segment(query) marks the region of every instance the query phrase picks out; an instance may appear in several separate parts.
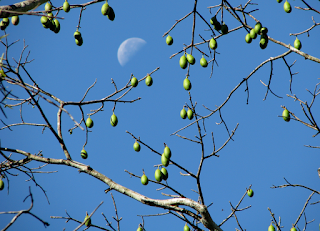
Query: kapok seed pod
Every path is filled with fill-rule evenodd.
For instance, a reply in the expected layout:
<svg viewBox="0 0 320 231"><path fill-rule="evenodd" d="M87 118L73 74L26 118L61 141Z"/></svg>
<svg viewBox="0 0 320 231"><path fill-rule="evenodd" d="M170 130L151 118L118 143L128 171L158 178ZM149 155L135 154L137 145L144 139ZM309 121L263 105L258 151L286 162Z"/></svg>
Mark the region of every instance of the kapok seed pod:
<svg viewBox="0 0 320 231"><path fill-rule="evenodd" d="M252 39L249 32L245 37L245 41L248 43L251 43L252 41Z"/></svg>
<svg viewBox="0 0 320 231"><path fill-rule="evenodd" d="M52 8L52 6L48 1L45 5L45 11L50 11Z"/></svg>
<svg viewBox="0 0 320 231"><path fill-rule="evenodd" d="M170 159L171 158L171 154L172 154L170 149L167 145L164 149L164 152L163 153L167 159Z"/></svg>
<svg viewBox="0 0 320 231"><path fill-rule="evenodd" d="M141 148L139 143L136 141L135 142L133 146L134 150L137 152L139 152Z"/></svg>
<svg viewBox="0 0 320 231"><path fill-rule="evenodd" d="M191 91L191 86L192 88L190 80L186 77L183 82L183 85L184 89L189 91L190 89Z"/></svg>
<svg viewBox="0 0 320 231"><path fill-rule="evenodd" d="M86 121L86 125L88 128L92 128L94 124L92 119L89 117L88 117Z"/></svg>
<svg viewBox="0 0 320 231"><path fill-rule="evenodd" d="M257 35L258 34L259 34L262 27L262 24L259 22L257 22L254 28L254 29Z"/></svg>
<svg viewBox="0 0 320 231"><path fill-rule="evenodd" d="M247 191L247 195L250 197L253 197L254 193L252 189L248 189Z"/></svg>
<svg viewBox="0 0 320 231"><path fill-rule="evenodd" d="M221 30L222 34L227 34L228 32L228 26L226 24L222 24L224 25L221 25Z"/></svg>
<svg viewBox="0 0 320 231"><path fill-rule="evenodd" d="M81 36L79 39L75 39L76 44L79 46L81 46L83 44L83 40Z"/></svg>
<svg viewBox="0 0 320 231"><path fill-rule="evenodd" d="M187 115L187 113L184 107L183 108L180 112L180 116L182 119L186 119Z"/></svg>
<svg viewBox="0 0 320 231"><path fill-rule="evenodd" d="M299 50L301 49L302 45L299 39L298 40L297 36L294 42L294 47Z"/></svg>
<svg viewBox="0 0 320 231"><path fill-rule="evenodd" d="M286 13L290 13L292 10L290 3L286 0L286 3L285 1L283 8L284 6L284 10Z"/></svg>
<svg viewBox="0 0 320 231"><path fill-rule="evenodd" d="M202 58L200 60L200 65L203 67L207 67L208 66L208 62L207 61L204 57L203 55Z"/></svg>
<svg viewBox="0 0 320 231"><path fill-rule="evenodd" d="M63 9L65 12L69 12L70 10L70 5L67 1L68 0L65 0L65 2L63 4Z"/></svg>
<svg viewBox="0 0 320 231"><path fill-rule="evenodd" d="M82 149L81 152L81 156L83 159L87 159L88 155L86 151L87 150Z"/></svg>
<svg viewBox="0 0 320 231"><path fill-rule="evenodd" d="M156 169L155 174L155 178L157 182L161 182L162 178L162 174L160 170L161 169Z"/></svg>
<svg viewBox="0 0 320 231"><path fill-rule="evenodd" d="M252 39L256 39L257 35L254 29L251 29L250 32L250 36Z"/></svg>
<svg viewBox="0 0 320 231"><path fill-rule="evenodd" d="M77 39L81 38L82 37L80 31L78 31L78 28L74 33L74 38Z"/></svg>
<svg viewBox="0 0 320 231"><path fill-rule="evenodd" d="M110 119L110 124L114 127L117 125L118 121L118 120L117 116L113 113Z"/></svg>
<svg viewBox="0 0 320 231"><path fill-rule="evenodd" d="M106 16L108 13L109 8L109 4L107 2L103 4L101 8L101 11L102 15Z"/></svg>
<svg viewBox="0 0 320 231"><path fill-rule="evenodd" d="M153 84L153 80L151 76L150 75L146 77L148 78L145 79L145 82L147 86L151 86Z"/></svg>
<svg viewBox="0 0 320 231"><path fill-rule="evenodd" d="M209 42L209 46L210 48L215 50L217 47L217 43L215 39L213 38L211 38Z"/></svg>
<svg viewBox="0 0 320 231"><path fill-rule="evenodd" d="M89 216L87 212L86 211L86 216L84 220L85 222L85 224L88 228L91 224L91 218Z"/></svg>
<svg viewBox="0 0 320 231"><path fill-rule="evenodd" d="M187 59L185 55L184 55L180 57L179 64L182 69L185 69L187 66Z"/></svg>
<svg viewBox="0 0 320 231"><path fill-rule="evenodd" d="M0 177L0 191L4 189L4 183L2 179Z"/></svg>
<svg viewBox="0 0 320 231"><path fill-rule="evenodd" d="M132 76L134 77L131 79L131 86L136 87L138 85L138 81L136 77Z"/></svg>
<svg viewBox="0 0 320 231"><path fill-rule="evenodd" d="M147 185L148 183L148 178L144 173L141 178L141 182L143 185Z"/></svg>
<svg viewBox="0 0 320 231"><path fill-rule="evenodd" d="M275 231L275 229L273 225L271 223L269 227L268 226L268 231Z"/></svg>
<svg viewBox="0 0 320 231"><path fill-rule="evenodd" d="M166 38L166 41L167 45L172 45L173 43L173 39L169 34Z"/></svg>
<svg viewBox="0 0 320 231"><path fill-rule="evenodd" d="M195 64L195 59L191 54L187 54L187 59L190 64L193 65Z"/></svg>
<svg viewBox="0 0 320 231"><path fill-rule="evenodd" d="M290 115L288 110L286 109L285 108L282 114L282 118L283 116L284 121L289 122L290 120Z"/></svg>
<svg viewBox="0 0 320 231"><path fill-rule="evenodd" d="M11 21L13 25L18 25L19 23L19 17L20 16L16 15L11 17Z"/></svg>
<svg viewBox="0 0 320 231"><path fill-rule="evenodd" d="M167 180L168 178L168 173L167 169L163 167L162 169L161 167L161 171L163 180Z"/></svg>
<svg viewBox="0 0 320 231"><path fill-rule="evenodd" d="M187 112L188 119L191 120L193 119L193 111L189 108Z"/></svg>
<svg viewBox="0 0 320 231"><path fill-rule="evenodd" d="M163 166L167 167L169 164L169 160L164 154L164 152L161 156L161 162Z"/></svg>
<svg viewBox="0 0 320 231"><path fill-rule="evenodd" d="M107 13L107 16L109 20L114 21L115 17L115 13L112 7L109 6L109 9Z"/></svg>

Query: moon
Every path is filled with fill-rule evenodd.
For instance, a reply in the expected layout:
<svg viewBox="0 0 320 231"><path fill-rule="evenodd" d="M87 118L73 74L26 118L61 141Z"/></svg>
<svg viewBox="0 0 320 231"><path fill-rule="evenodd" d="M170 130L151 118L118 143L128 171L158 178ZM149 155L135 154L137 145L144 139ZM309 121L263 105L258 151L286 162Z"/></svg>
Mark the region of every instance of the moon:
<svg viewBox="0 0 320 231"><path fill-rule="evenodd" d="M130 38L121 43L121 45L119 46L117 54L118 60L121 66L123 66L140 50L146 43L146 41L140 38L139 38L133 37L135 38Z"/></svg>

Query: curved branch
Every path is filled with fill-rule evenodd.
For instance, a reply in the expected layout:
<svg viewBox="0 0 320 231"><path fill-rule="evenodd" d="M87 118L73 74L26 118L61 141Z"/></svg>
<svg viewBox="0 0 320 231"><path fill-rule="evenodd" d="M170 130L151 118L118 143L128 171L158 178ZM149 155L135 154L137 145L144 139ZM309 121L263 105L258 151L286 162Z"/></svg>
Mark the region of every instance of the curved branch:
<svg viewBox="0 0 320 231"><path fill-rule="evenodd" d="M11 16L16 14L5 12L6 11L25 12L32 10L36 8L42 4L47 2L47 0L28 0L24 1L10 5L2 6L0 6L0 18L10 17Z"/></svg>
<svg viewBox="0 0 320 231"><path fill-rule="evenodd" d="M111 179L90 167L81 163L66 159L59 159L47 158L39 156L34 155L30 153L20 150L0 147L0 151L12 152L21 154L25 156L29 159L45 163L70 166L79 170L79 172L83 172L94 177L99 180L108 185L111 189L115 190L140 202L147 205L175 211L188 215L199 221L206 227L210 230L215 231L223 231L212 219L208 211L206 206L188 198L175 198L162 200L149 198L119 184L111 180ZM199 213L201 217L200 217L195 213L187 209L179 207L179 205L183 205L195 210Z"/></svg>

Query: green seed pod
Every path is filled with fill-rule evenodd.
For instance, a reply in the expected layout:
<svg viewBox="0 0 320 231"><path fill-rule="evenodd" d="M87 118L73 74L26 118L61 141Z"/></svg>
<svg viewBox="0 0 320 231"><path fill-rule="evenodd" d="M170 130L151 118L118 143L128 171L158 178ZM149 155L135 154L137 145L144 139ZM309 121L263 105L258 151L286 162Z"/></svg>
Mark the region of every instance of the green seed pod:
<svg viewBox="0 0 320 231"><path fill-rule="evenodd" d="M253 197L254 193L252 189L248 189L247 191L247 195L250 197Z"/></svg>
<svg viewBox="0 0 320 231"><path fill-rule="evenodd" d="M228 32L229 30L227 25L223 23L221 26L221 33L224 34L228 34Z"/></svg>
<svg viewBox="0 0 320 231"><path fill-rule="evenodd" d="M221 25L221 30L222 34L227 34L228 32L228 26L226 24L222 24L224 25Z"/></svg>
<svg viewBox="0 0 320 231"><path fill-rule="evenodd" d="M101 11L102 15L106 16L108 14L109 6L107 2L103 4L101 8Z"/></svg>
<svg viewBox="0 0 320 231"><path fill-rule="evenodd" d="M261 28L260 33L266 35L268 33L268 29L266 27L262 27L264 28Z"/></svg>
<svg viewBox="0 0 320 231"><path fill-rule="evenodd" d="M7 26L8 26L10 22L8 18L3 18L2 20L4 25Z"/></svg>
<svg viewBox="0 0 320 231"><path fill-rule="evenodd" d="M55 25L54 32L57 33L60 31L60 24L58 20L56 19L53 20L54 27Z"/></svg>
<svg viewBox="0 0 320 231"><path fill-rule="evenodd" d="M48 18L49 20L53 20L52 16L53 18L53 14L54 13L51 12L47 13L47 16L50 16Z"/></svg>
<svg viewBox="0 0 320 231"><path fill-rule="evenodd" d="M168 170L167 172L166 168L162 167L164 168L161 168L161 171L163 180L167 180L168 176Z"/></svg>
<svg viewBox="0 0 320 231"><path fill-rule="evenodd" d="M0 177L0 191L4 189L4 183L2 179Z"/></svg>
<svg viewBox="0 0 320 231"><path fill-rule="evenodd" d="M66 1L68 0L65 0L64 4L63 5L63 9L65 12L69 12L70 10L70 6L68 2Z"/></svg>
<svg viewBox="0 0 320 231"><path fill-rule="evenodd" d="M195 59L191 54L187 54L187 59L190 64L193 65L195 64Z"/></svg>
<svg viewBox="0 0 320 231"><path fill-rule="evenodd" d="M278 3L281 3L283 1L281 0L277 0Z"/></svg>
<svg viewBox="0 0 320 231"><path fill-rule="evenodd" d="M40 19L41 23L43 24L47 24L49 20L46 16L42 16Z"/></svg>
<svg viewBox="0 0 320 231"><path fill-rule="evenodd" d="M94 124L92 119L89 117L88 117L86 121L86 125L88 128L92 128Z"/></svg>
<svg viewBox="0 0 320 231"><path fill-rule="evenodd" d="M134 88L135 87L138 85L138 81L136 77L133 76L132 80L131 78L131 84Z"/></svg>
<svg viewBox="0 0 320 231"><path fill-rule="evenodd" d="M250 33L250 37L253 39L256 39L257 35L254 29L251 29Z"/></svg>
<svg viewBox="0 0 320 231"><path fill-rule="evenodd" d="M187 67L187 59L185 55L182 55L180 58L179 63L181 68L184 69Z"/></svg>
<svg viewBox="0 0 320 231"><path fill-rule="evenodd" d="M249 32L245 37L245 40L248 44L252 42L252 39Z"/></svg>
<svg viewBox="0 0 320 231"><path fill-rule="evenodd" d="M6 75L3 69L0 69L0 82L3 80L5 79L2 77L6 77Z"/></svg>
<svg viewBox="0 0 320 231"><path fill-rule="evenodd" d="M19 23L19 17L20 16L16 15L11 17L11 21L13 25L18 25Z"/></svg>
<svg viewBox="0 0 320 231"><path fill-rule="evenodd" d="M215 50L217 47L217 43L215 39L213 38L211 38L209 44L209 46L210 48Z"/></svg>
<svg viewBox="0 0 320 231"><path fill-rule="evenodd" d="M218 31L220 31L222 26L221 25L218 21L214 24L214 29Z"/></svg>
<svg viewBox="0 0 320 231"><path fill-rule="evenodd" d="M297 36L294 42L294 47L299 50L301 49L302 45L299 39L298 40Z"/></svg>
<svg viewBox="0 0 320 231"><path fill-rule="evenodd" d="M148 183L148 178L144 173L141 178L141 182L143 185L147 185Z"/></svg>
<svg viewBox="0 0 320 231"><path fill-rule="evenodd" d="M78 28L74 33L74 38L76 39L80 39L82 37L80 31L79 33Z"/></svg>
<svg viewBox="0 0 320 231"><path fill-rule="evenodd" d="M275 231L275 229L273 225L271 223L269 227L268 226L268 231Z"/></svg>
<svg viewBox="0 0 320 231"><path fill-rule="evenodd" d="M81 46L83 44L83 40L81 36L79 39L75 39L76 45Z"/></svg>
<svg viewBox="0 0 320 231"><path fill-rule="evenodd" d="M187 222L184 227L184 231L190 231L190 229L188 225L187 226Z"/></svg>
<svg viewBox="0 0 320 231"><path fill-rule="evenodd" d="M190 109L188 109L187 114L189 120L192 120L193 118L193 111Z"/></svg>
<svg viewBox="0 0 320 231"><path fill-rule="evenodd" d="M163 166L167 167L169 164L169 159L165 156L164 152L161 156L161 162Z"/></svg>
<svg viewBox="0 0 320 231"><path fill-rule="evenodd" d="M51 31L55 31L56 27L54 20L54 19L50 20L49 21L49 28Z"/></svg>
<svg viewBox="0 0 320 231"><path fill-rule="evenodd" d="M190 80L186 77L183 82L183 85L184 89L189 91L190 89L191 91L191 86L192 88Z"/></svg>
<svg viewBox="0 0 320 231"><path fill-rule="evenodd" d="M290 115L288 110L286 109L285 108L282 114L282 118L283 116L284 121L289 122L290 120Z"/></svg>
<svg viewBox="0 0 320 231"><path fill-rule="evenodd" d="M2 20L0 23L0 28L1 30L5 30L6 28L6 26L4 22Z"/></svg>
<svg viewBox="0 0 320 231"><path fill-rule="evenodd" d="M268 36L262 34L260 40L259 44L261 49L265 49L267 47L268 41Z"/></svg>
<svg viewBox="0 0 320 231"><path fill-rule="evenodd" d="M217 23L219 23L216 18L216 16L215 16L211 18L210 21L211 24L214 25Z"/></svg>
<svg viewBox="0 0 320 231"><path fill-rule="evenodd" d="M85 224L88 228L91 224L91 219L88 214L87 212L86 215L86 216L84 220L85 222Z"/></svg>
<svg viewBox="0 0 320 231"><path fill-rule="evenodd" d="M81 156L83 159L87 159L88 155L86 151L87 150L82 149L81 152Z"/></svg>
<svg viewBox="0 0 320 231"><path fill-rule="evenodd" d="M117 116L113 113L110 119L110 124L114 127L117 125L118 121Z"/></svg>
<svg viewBox="0 0 320 231"><path fill-rule="evenodd" d="M112 7L110 6L109 5L109 9L107 15L107 16L109 20L114 21L115 17L115 13Z"/></svg>
<svg viewBox="0 0 320 231"><path fill-rule="evenodd" d="M257 22L254 28L254 29L257 35L258 34L259 34L262 27L262 24L259 22Z"/></svg>
<svg viewBox="0 0 320 231"><path fill-rule="evenodd" d="M200 65L203 67L207 67L208 65L207 61L204 57L203 55L202 58L200 60Z"/></svg>
<svg viewBox="0 0 320 231"><path fill-rule="evenodd" d="M187 113L184 107L183 108L180 112L180 115L182 119L186 119L187 115Z"/></svg>
<svg viewBox="0 0 320 231"><path fill-rule="evenodd" d="M140 227L140 224L137 230L138 231L143 231L143 229L144 228Z"/></svg>
<svg viewBox="0 0 320 231"><path fill-rule="evenodd" d="M167 146L164 148L164 152L163 153L166 158L169 159L171 158L171 151L169 147Z"/></svg>
<svg viewBox="0 0 320 231"><path fill-rule="evenodd" d="M161 173L160 169L156 169L155 174L155 178L157 182L161 182L162 178L162 171Z"/></svg>
<svg viewBox="0 0 320 231"><path fill-rule="evenodd" d="M169 34L166 38L166 41L167 45L172 45L173 43L173 39Z"/></svg>
<svg viewBox="0 0 320 231"><path fill-rule="evenodd" d="M286 1L283 6L284 8L284 10L286 13L290 13L292 10L290 3L286 0Z"/></svg>
<svg viewBox="0 0 320 231"><path fill-rule="evenodd" d="M141 148L139 143L136 141L135 142L133 146L134 150L137 152L139 152Z"/></svg>
<svg viewBox="0 0 320 231"><path fill-rule="evenodd" d="M151 76L149 74L145 80L145 82L147 86L151 86L153 84L153 80Z"/></svg>
<svg viewBox="0 0 320 231"><path fill-rule="evenodd" d="M48 2L45 4L45 11L50 11L52 8L51 4Z"/></svg>

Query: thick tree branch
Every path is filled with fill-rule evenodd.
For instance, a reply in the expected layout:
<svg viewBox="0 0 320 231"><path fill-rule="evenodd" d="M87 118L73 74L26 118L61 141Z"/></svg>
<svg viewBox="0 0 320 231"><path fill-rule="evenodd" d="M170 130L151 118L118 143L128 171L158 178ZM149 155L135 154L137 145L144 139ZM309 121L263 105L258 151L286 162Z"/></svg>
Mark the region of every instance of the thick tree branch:
<svg viewBox="0 0 320 231"><path fill-rule="evenodd" d="M223 231L212 219L208 211L206 206L199 203L188 198L175 198L163 200L153 199L140 194L115 182L106 176L87 165L77 162L71 160L63 159L45 158L47 157L37 156L32 154L21 150L16 149L6 148L0 147L1 151L17 153L21 154L25 156L29 159L45 163L70 166L79 170L79 172L83 172L94 177L108 185L111 189L115 190L140 202L147 205L175 211L188 215L199 221L206 227L210 230L215 231ZM184 208L179 207L179 205L183 205L193 209L199 213L201 217L200 217L193 212Z"/></svg>
<svg viewBox="0 0 320 231"><path fill-rule="evenodd" d="M47 0L26 0L12 5L0 6L0 18L10 17L11 16L16 14L5 12L6 11L25 12L30 11L36 8L42 4L47 2Z"/></svg>

